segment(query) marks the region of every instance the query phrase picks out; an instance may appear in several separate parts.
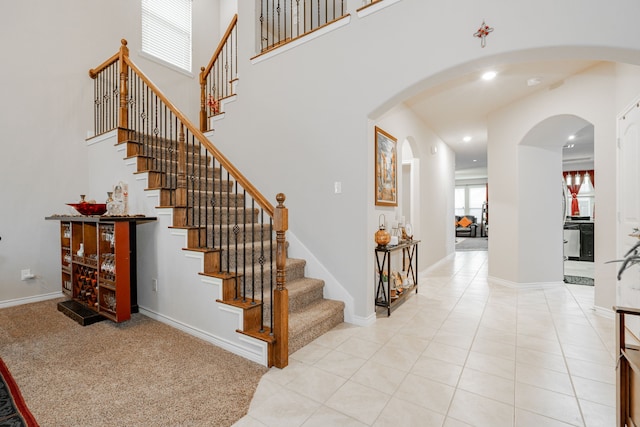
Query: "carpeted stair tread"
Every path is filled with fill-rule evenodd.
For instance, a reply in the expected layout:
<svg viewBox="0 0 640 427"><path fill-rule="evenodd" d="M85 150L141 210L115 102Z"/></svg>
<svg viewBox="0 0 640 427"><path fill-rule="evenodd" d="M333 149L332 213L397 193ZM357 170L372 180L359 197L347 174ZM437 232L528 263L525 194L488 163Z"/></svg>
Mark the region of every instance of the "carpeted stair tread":
<svg viewBox="0 0 640 427"><path fill-rule="evenodd" d="M303 347L344 321L344 303L340 301L323 299L309 306L303 311L290 314L289 321L289 355Z"/></svg>
<svg viewBox="0 0 640 427"><path fill-rule="evenodd" d="M323 299L323 295L324 281L319 279L303 277L291 281L287 280L287 285L289 301L289 312L290 314L302 311L314 304ZM264 316L265 320L269 318L271 310L270 299L270 295L265 295L264 300Z"/></svg>
<svg viewBox="0 0 640 427"><path fill-rule="evenodd" d="M289 298L289 312L294 313L303 310L310 305L323 298L324 281L319 279L304 277L290 281L287 281L287 286Z"/></svg>

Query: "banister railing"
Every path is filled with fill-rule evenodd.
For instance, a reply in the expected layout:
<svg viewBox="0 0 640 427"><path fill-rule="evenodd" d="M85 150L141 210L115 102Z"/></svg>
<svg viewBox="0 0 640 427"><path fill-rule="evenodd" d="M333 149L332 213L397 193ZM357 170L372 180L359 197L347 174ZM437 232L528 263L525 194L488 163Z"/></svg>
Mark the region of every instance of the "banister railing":
<svg viewBox="0 0 640 427"><path fill-rule="evenodd" d="M222 272L235 279L234 298L243 302L262 301L259 332L273 335L274 342L273 365L284 368L288 362L288 297L285 272L286 254L285 234L288 226L287 211L282 193L277 196L278 206L274 207L256 188L207 138L141 71L129 58L127 43L123 38L120 51L88 74L94 79L94 122L96 135L118 128L130 141L136 141L138 165L156 175L161 189L161 205L174 207L174 226L196 230L189 236L189 247L198 250L221 250L220 266Z"/></svg>
<svg viewBox="0 0 640 427"><path fill-rule="evenodd" d="M340 18L345 16L345 0L261 0L261 8L259 18L261 53L294 40Z"/></svg>
<svg viewBox="0 0 640 427"><path fill-rule="evenodd" d="M210 61L207 67L202 67L199 78L201 90L200 130L205 131L210 130L209 118L221 113L221 104L223 100L235 95L235 89L238 78L237 41L237 13L232 19L228 27Z"/></svg>

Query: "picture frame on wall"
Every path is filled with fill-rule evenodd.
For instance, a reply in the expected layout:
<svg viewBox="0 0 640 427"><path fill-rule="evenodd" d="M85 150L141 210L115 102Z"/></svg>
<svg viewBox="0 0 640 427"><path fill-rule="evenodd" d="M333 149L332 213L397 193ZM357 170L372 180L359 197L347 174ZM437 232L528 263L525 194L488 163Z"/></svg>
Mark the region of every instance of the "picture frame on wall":
<svg viewBox="0 0 640 427"><path fill-rule="evenodd" d="M397 139L377 126L375 128L375 205L380 206L397 206L398 202L397 197Z"/></svg>

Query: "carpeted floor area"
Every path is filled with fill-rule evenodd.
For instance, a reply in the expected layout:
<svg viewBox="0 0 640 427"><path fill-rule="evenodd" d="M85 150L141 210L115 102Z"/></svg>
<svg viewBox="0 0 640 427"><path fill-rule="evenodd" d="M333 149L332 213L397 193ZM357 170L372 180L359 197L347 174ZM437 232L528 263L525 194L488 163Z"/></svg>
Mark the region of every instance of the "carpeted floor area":
<svg viewBox="0 0 640 427"><path fill-rule="evenodd" d="M456 239L455 250L458 251L488 251L488 237L472 237L470 238L460 238Z"/></svg>
<svg viewBox="0 0 640 427"><path fill-rule="evenodd" d="M111 425L118 426L229 426L245 415L259 381L268 369L176 329L139 314L134 314L130 321L120 324L106 321L83 327L56 310L59 299L0 309L0 355L10 370L36 420L43 426L80 426L85 427Z"/></svg>

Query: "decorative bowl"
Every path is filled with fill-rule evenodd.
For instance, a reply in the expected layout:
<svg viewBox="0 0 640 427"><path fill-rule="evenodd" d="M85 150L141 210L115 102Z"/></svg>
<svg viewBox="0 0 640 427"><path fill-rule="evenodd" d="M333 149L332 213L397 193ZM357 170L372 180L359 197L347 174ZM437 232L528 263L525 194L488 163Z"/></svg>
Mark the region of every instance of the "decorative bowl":
<svg viewBox="0 0 640 427"><path fill-rule="evenodd" d="M82 215L103 215L107 210L106 204L102 203L90 203L84 202L86 203L67 203L67 205L71 206Z"/></svg>

